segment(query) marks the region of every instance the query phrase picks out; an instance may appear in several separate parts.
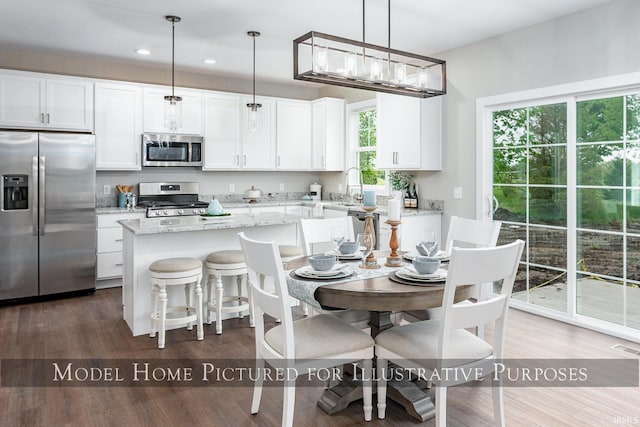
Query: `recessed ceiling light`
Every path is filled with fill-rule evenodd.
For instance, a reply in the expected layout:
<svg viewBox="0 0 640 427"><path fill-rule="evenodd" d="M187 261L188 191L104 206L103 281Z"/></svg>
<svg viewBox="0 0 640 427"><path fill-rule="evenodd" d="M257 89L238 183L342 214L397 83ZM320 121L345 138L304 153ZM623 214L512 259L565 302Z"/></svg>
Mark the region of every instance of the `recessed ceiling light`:
<svg viewBox="0 0 640 427"><path fill-rule="evenodd" d="M146 49L136 49L135 52L141 55L148 55L152 52L150 50Z"/></svg>
<svg viewBox="0 0 640 427"><path fill-rule="evenodd" d="M215 64L216 62L216 60L215 59L207 58L208 59L204 59L203 62L207 64Z"/></svg>

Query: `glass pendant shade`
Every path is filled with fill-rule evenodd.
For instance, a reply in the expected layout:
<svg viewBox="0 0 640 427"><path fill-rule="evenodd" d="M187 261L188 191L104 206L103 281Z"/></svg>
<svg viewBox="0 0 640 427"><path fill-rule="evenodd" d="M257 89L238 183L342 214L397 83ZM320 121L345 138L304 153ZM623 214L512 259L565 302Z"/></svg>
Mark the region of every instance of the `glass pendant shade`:
<svg viewBox="0 0 640 427"><path fill-rule="evenodd" d="M249 109L247 121L248 130L251 132L256 132L259 128L259 122L258 105L261 105L259 104L258 104L254 106L249 106Z"/></svg>
<svg viewBox="0 0 640 427"><path fill-rule="evenodd" d="M164 96L164 109L165 127L171 130L176 130L181 127L182 119L182 98L178 96L170 96Z"/></svg>

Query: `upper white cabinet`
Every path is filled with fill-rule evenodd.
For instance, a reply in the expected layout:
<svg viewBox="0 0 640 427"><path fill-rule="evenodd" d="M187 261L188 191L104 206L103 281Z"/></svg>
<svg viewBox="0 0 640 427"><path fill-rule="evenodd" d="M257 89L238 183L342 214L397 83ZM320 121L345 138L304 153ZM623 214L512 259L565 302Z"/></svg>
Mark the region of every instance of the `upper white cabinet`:
<svg viewBox="0 0 640 427"><path fill-rule="evenodd" d="M186 90L181 88L175 88L175 95L182 97L182 126L175 130L168 129L165 125L164 118L164 97L171 94L171 87L144 87L144 117L143 128L145 133L171 133L201 135L203 134L203 97L201 91Z"/></svg>
<svg viewBox="0 0 640 427"><path fill-rule="evenodd" d="M60 130L93 131L93 83L85 79L60 76L51 76L42 74L13 72L9 73L2 72L0 76L0 126L15 128L26 128Z"/></svg>
<svg viewBox="0 0 640 427"><path fill-rule="evenodd" d="M382 169L411 170L442 170L442 96L423 99L406 96L383 94L377 94L377 167Z"/></svg>
<svg viewBox="0 0 640 427"><path fill-rule="evenodd" d="M337 170L342 171L344 168L344 161L345 149L344 145L345 101L341 99L327 98L322 98L312 102L312 119L311 168L315 170Z"/></svg>
<svg viewBox="0 0 640 427"><path fill-rule="evenodd" d="M277 138L276 169L283 170L309 170L311 163L311 104L307 101L283 100L277 100Z"/></svg>
<svg viewBox="0 0 640 427"><path fill-rule="evenodd" d="M242 112L241 95L211 93L204 96L204 159L203 170L230 169L239 169L241 165L240 157L242 153L241 136Z"/></svg>
<svg viewBox="0 0 640 427"><path fill-rule="evenodd" d="M104 83L95 83L95 123L96 145L96 169L101 170L141 170L141 158L140 153L143 116L142 93L142 87L134 84Z"/></svg>
<svg viewBox="0 0 640 427"><path fill-rule="evenodd" d="M264 170L273 170L275 166L276 138L276 101L271 99L256 97L256 103L260 103L262 107L258 109L258 129L254 132L248 131L248 117L249 109L245 104L253 102L251 97L244 97L242 100L242 124L241 128L242 142L242 153L239 160L241 167L245 169Z"/></svg>

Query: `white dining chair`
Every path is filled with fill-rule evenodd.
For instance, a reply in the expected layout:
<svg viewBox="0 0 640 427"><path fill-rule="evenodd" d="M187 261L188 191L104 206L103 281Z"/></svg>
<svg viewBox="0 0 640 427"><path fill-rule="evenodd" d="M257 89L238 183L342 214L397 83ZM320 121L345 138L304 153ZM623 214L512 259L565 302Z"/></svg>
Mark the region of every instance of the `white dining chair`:
<svg viewBox="0 0 640 427"><path fill-rule="evenodd" d="M331 232L334 227L343 227L345 240L355 241L353 222L352 217L347 216L343 217L327 218L300 219L300 223L303 240L303 246L306 256L320 253L332 249L331 243L332 239Z"/></svg>
<svg viewBox="0 0 640 427"><path fill-rule="evenodd" d="M445 247L445 252L450 254L454 246L457 247L492 247L496 246L502 223L501 221L483 220L478 220L453 216L450 220ZM402 320L412 322L431 319L439 317L440 313L440 307L428 309L402 312ZM483 299L486 292L482 288L483 284L479 284L476 290L476 298L480 300ZM483 335L483 327L478 327L478 334Z"/></svg>
<svg viewBox="0 0 640 427"><path fill-rule="evenodd" d="M254 387L251 414L257 414L260 404L264 374L265 360L275 368L292 368L284 381L282 426L293 426L295 398L295 375L305 373L309 369L326 369L361 360L363 368L363 393L364 417L367 422L372 418L372 360L374 352L374 342L370 335L334 316L323 314L307 317L293 322L288 291L281 259L275 242L260 242L246 237L244 233L239 233L241 246L245 256L255 311L256 371L258 375ZM264 313L281 320L281 324L265 332ZM275 294L264 290L262 284L267 277L271 277L275 284Z"/></svg>
<svg viewBox="0 0 640 427"><path fill-rule="evenodd" d="M351 241L355 241L355 236L352 217L346 215L345 217L300 219L300 226L302 231L303 245L306 256L322 253L333 248L331 245L332 239L331 232L334 227L343 227L345 240ZM364 310L345 310L326 312L313 309L317 312L327 313L335 315L352 324L363 329L368 327L370 316L369 312Z"/></svg>
<svg viewBox="0 0 640 427"><path fill-rule="evenodd" d="M385 416L386 404L386 381L388 362L410 369L424 369L430 379L430 372L437 372L444 378L443 369L465 369L456 373L460 375L451 374L446 382L436 382L436 411L435 422L438 427L446 426L446 409L447 387L471 381L476 377L459 374L462 372L476 372L474 368L481 368L484 375L490 375L495 367L494 362L503 358L508 304L524 246L522 239L509 244L491 248L453 248L443 299L441 319L417 322L391 328L376 336L377 377L378 415L382 420ZM483 301L467 304L454 304L454 297L457 286L502 281L501 293ZM502 383L497 380L492 389L495 423L499 426L505 425ZM494 335L491 344L465 329L494 322Z"/></svg>

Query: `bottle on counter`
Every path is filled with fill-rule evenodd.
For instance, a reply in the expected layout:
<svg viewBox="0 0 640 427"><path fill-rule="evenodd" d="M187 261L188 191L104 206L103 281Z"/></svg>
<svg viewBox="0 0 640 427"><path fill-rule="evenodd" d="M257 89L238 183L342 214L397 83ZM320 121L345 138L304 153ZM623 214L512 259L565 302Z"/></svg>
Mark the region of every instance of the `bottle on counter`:
<svg viewBox="0 0 640 427"><path fill-rule="evenodd" d="M409 186L406 190L404 197L404 204L403 202L404 208L411 208L411 193L410 188Z"/></svg>
<svg viewBox="0 0 640 427"><path fill-rule="evenodd" d="M413 183L412 186L411 205L412 208L418 208L418 198L417 187L415 183Z"/></svg>

